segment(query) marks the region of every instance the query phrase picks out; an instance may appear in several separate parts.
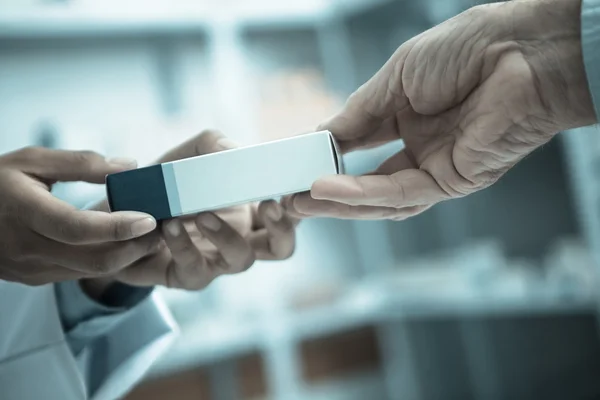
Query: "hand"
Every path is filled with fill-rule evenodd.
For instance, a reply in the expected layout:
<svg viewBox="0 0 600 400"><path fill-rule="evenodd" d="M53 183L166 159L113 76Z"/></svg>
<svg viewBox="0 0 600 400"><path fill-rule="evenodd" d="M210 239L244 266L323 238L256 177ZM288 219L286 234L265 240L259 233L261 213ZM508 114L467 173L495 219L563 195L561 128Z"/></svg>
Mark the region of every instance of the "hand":
<svg viewBox="0 0 600 400"><path fill-rule="evenodd" d="M116 274L113 278L128 284L138 286L146 286L159 285L190 290L198 290L203 288L220 275L238 273L246 270L257 260L275 260L288 258L293 253L295 245L295 221L288 216L277 202L270 201L257 205L247 205L230 208L213 213L203 213L193 217L183 217L164 222L162 228L163 241L160 248ZM205 131L200 135L176 148L158 161L159 163L177 160L228 149L235 147L233 143L217 131ZM106 280L95 280L84 284L89 294L100 293L111 282ZM107 203L103 202L96 209L108 210Z"/></svg>
<svg viewBox="0 0 600 400"><path fill-rule="evenodd" d="M32 285L40 285L52 282L109 274L137 261L159 244L159 234L146 235L157 227L154 219L149 215L133 212L123 212L111 214L92 211L80 211L54 197L49 191L56 181L84 181L94 183L103 183L106 175L135 167L135 162L124 160L107 160L96 153L84 152L59 151L40 148L26 148L0 157L0 227L0 279Z"/></svg>
<svg viewBox="0 0 600 400"><path fill-rule="evenodd" d="M461 197L490 186L514 165L562 130L595 123L596 119L584 69L580 39L580 0L550 0L510 2L476 7L414 38L403 45L374 77L351 96L343 110L319 128L331 130L345 152L376 146L401 138L405 141L406 149L387 160L371 175L359 177L341 176L327 177L316 182L309 193L287 199L288 209L298 216L322 216L358 219L404 219L419 213L441 201Z"/></svg>
<svg viewBox="0 0 600 400"><path fill-rule="evenodd" d="M167 222L163 227L163 234L165 246L162 250L148 259L141 260L117 274L117 279L133 285L158 285L189 290L198 290L204 288L216 278L222 275L239 273L245 271L257 260L279 260L291 257L295 246L295 227L293 221L283 211L282 207L275 201L269 201L252 208L252 213L239 213L236 219L230 216L228 224L225 216L220 216L216 213L202 213L193 219L194 227L188 230L181 219L175 219ZM250 221L253 229L244 234L236 230L233 225L247 225Z"/></svg>

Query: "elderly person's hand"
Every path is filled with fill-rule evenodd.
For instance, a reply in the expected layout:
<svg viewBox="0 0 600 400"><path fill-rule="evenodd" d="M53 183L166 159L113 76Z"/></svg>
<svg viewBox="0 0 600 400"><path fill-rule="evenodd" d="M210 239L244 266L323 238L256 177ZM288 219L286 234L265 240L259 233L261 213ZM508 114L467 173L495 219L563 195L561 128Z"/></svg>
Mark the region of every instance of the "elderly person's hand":
<svg viewBox="0 0 600 400"><path fill-rule="evenodd" d="M560 131L596 123L596 118L584 68L580 35L581 0L530 0L499 3L476 7L404 43L375 76L350 97L344 109L320 127L331 130L345 152L376 146L401 137L407 148L386 161L371 175L359 177L341 176L327 177L314 183L310 193L294 196L286 200L287 208L297 216L321 216L358 219L403 219L419 213L439 202L467 195L491 185L513 166Z"/></svg>
<svg viewBox="0 0 600 400"><path fill-rule="evenodd" d="M296 221L286 214L280 204L274 201L269 201L259 204L252 204L230 208L215 212L208 212L197 215L178 218L163 222L161 230L162 238L160 246L154 251L109 278L84 281L84 286L91 295L97 298L115 280L134 286L148 286L159 285L190 290L198 290L203 288L220 275L237 273L245 271L257 260L278 260L290 257L295 249L295 229ZM217 131L205 131L196 137L172 150L157 162L162 163L229 149L236 145ZM103 201L94 209L108 211L107 202Z"/></svg>

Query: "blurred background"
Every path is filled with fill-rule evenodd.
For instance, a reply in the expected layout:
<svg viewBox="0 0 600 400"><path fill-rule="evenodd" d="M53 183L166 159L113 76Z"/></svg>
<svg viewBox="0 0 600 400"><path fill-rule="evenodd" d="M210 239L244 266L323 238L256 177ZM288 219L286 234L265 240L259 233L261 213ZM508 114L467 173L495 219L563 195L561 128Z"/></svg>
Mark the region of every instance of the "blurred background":
<svg viewBox="0 0 600 400"><path fill-rule="evenodd" d="M494 187L465 199L445 203L418 217L401 223L310 220L301 224L296 255L286 262L259 263L243 275L221 278L201 293L161 290L182 330L175 346L128 399L221 400L252 399L380 399L384 400L475 399L594 399L600 392L600 352L597 317L600 246L600 135L593 127L563 134L520 164ZM187 0L0 0L0 152L28 145L95 150L110 156L136 157L144 165L202 129L215 127L245 145L310 131L339 108L347 96L374 73L402 42L473 5L469 0ZM80 206L103 196L103 187L77 184L56 187L56 195ZM372 169L389 149L381 149L368 156L347 159L350 169Z"/></svg>

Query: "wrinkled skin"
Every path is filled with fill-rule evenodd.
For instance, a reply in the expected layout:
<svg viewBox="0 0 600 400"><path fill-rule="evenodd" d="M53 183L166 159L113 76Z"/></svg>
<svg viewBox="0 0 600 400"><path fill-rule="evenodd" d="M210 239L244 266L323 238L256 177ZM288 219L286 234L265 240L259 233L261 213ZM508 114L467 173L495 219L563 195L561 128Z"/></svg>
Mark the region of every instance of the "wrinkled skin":
<svg viewBox="0 0 600 400"><path fill-rule="evenodd" d="M285 203L288 209L297 216L320 216L359 219L388 219L401 220L419 213L439 202L467 195L490 186L513 166L560 131L595 123L595 116L584 69L580 39L580 0L531 0L478 6L406 42L375 76L350 97L344 109L319 128L331 130L345 152L376 146L401 138L407 148L386 161L371 176L355 177L343 176L327 177L314 183L311 192L288 198Z"/></svg>

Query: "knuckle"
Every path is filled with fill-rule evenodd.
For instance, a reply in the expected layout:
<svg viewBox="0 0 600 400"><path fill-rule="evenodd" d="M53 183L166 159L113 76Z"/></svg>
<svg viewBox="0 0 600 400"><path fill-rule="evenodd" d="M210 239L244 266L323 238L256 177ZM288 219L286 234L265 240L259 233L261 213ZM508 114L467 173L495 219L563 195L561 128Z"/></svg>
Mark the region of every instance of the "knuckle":
<svg viewBox="0 0 600 400"><path fill-rule="evenodd" d="M97 153L90 151L75 151L70 153L69 157L71 162L79 171L83 173L88 172L92 169L94 164L99 157Z"/></svg>
<svg viewBox="0 0 600 400"><path fill-rule="evenodd" d="M286 249L285 251L280 253L279 255L279 259L281 260L285 260L291 258L294 254L296 250L296 248L295 244Z"/></svg>
<svg viewBox="0 0 600 400"><path fill-rule="evenodd" d="M222 134L219 130L213 129L204 129L199 133L198 138L204 140L209 141L216 140L222 136Z"/></svg>
<svg viewBox="0 0 600 400"><path fill-rule="evenodd" d="M120 240L131 236L131 230L130 226L126 223L124 219L118 216L113 222L109 229L109 237L113 240Z"/></svg>
<svg viewBox="0 0 600 400"><path fill-rule="evenodd" d="M105 253L95 254L91 259L89 263L89 267L92 272L102 275L105 275L113 273L119 270L118 262L117 258L113 253Z"/></svg>
<svg viewBox="0 0 600 400"><path fill-rule="evenodd" d="M86 236L88 232L87 226L84 220L80 216L73 215L66 218L62 224L60 224L58 228L60 232L61 236L64 241L68 243L73 244L81 243Z"/></svg>
<svg viewBox="0 0 600 400"><path fill-rule="evenodd" d="M288 248L287 252L284 253L283 258L284 259L288 259L292 257L295 254L296 250L296 244L295 242Z"/></svg>
<svg viewBox="0 0 600 400"><path fill-rule="evenodd" d="M256 260L256 256L253 252L249 252L249 253L242 263L240 272L244 272L250 269L254 264Z"/></svg>
<svg viewBox="0 0 600 400"><path fill-rule="evenodd" d="M16 152L19 156L23 158L28 160L37 158L43 155L44 149L38 146L28 146Z"/></svg>
<svg viewBox="0 0 600 400"><path fill-rule="evenodd" d="M207 149L211 149L215 147L218 140L222 138L223 136L221 132L217 130L211 129L206 129L201 132L194 141L194 150L195 154L205 154Z"/></svg>
<svg viewBox="0 0 600 400"><path fill-rule="evenodd" d="M393 187L395 195L391 202L390 206L394 208L398 208L406 206L405 202L406 202L407 198L405 188L406 187L392 176L389 177L390 185Z"/></svg>

